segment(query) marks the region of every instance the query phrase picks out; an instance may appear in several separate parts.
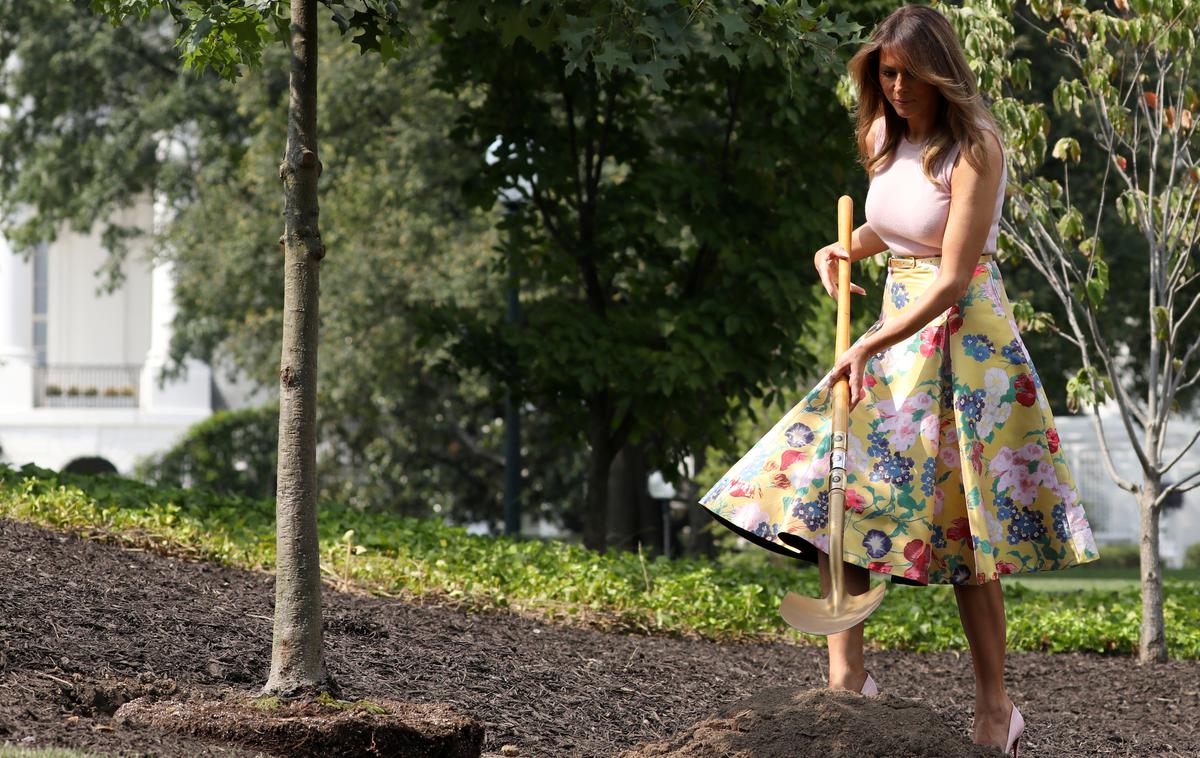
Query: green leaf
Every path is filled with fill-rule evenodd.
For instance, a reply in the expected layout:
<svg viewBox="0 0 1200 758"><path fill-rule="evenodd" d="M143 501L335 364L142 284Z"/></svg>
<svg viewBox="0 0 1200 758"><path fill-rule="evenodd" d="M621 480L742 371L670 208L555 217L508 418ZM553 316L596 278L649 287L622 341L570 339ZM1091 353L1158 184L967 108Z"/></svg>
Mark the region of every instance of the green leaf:
<svg viewBox="0 0 1200 758"><path fill-rule="evenodd" d="M1079 249L1085 258L1098 257L1103 257L1104 251L1102 240L1097 236L1092 236L1085 239L1079 243Z"/></svg>
<svg viewBox="0 0 1200 758"><path fill-rule="evenodd" d="M637 66L638 70L649 78L650 84L652 89L657 92L662 92L667 90L667 83L665 77L666 72L678 67L678 63L676 61L664 58L657 58Z"/></svg>
<svg viewBox="0 0 1200 758"><path fill-rule="evenodd" d="M1067 137L1058 140L1055 145L1052 151L1052 156L1064 161L1069 159L1074 163L1078 164L1081 157L1081 151L1078 139Z"/></svg>
<svg viewBox="0 0 1200 758"><path fill-rule="evenodd" d="M1155 337L1160 341L1166 341L1169 335L1170 319L1170 314L1167 308L1163 306L1155 306L1152 312L1155 332Z"/></svg>
<svg viewBox="0 0 1200 758"><path fill-rule="evenodd" d="M1078 117L1080 113L1080 108L1085 98L1084 84L1078 80L1072 80L1062 79L1052 92L1052 102L1057 113L1071 112Z"/></svg>
<svg viewBox="0 0 1200 758"><path fill-rule="evenodd" d="M594 62L604 71L609 72L614 70L629 69L633 61L628 51L622 49L617 45L610 42L605 44L598 54L593 55Z"/></svg>
<svg viewBox="0 0 1200 758"><path fill-rule="evenodd" d="M1060 236L1065 240L1073 240L1081 238L1084 232L1083 220L1082 215L1078 209L1074 207L1070 207L1059 219L1057 223L1057 229Z"/></svg>
<svg viewBox="0 0 1200 758"><path fill-rule="evenodd" d="M1086 291L1088 299L1094 307L1099 308L1103 301L1109 285L1108 264L1102 259L1094 259L1092 270L1085 284Z"/></svg>
<svg viewBox="0 0 1200 758"><path fill-rule="evenodd" d="M1068 410L1074 413L1104 402L1108 394L1111 394L1111 383L1107 378L1102 376L1094 366L1086 369L1080 368L1076 374L1068 379L1066 391Z"/></svg>
<svg viewBox="0 0 1200 758"><path fill-rule="evenodd" d="M720 26L723 30L726 39L730 39L738 35L745 33L749 31L749 26L739 11L721 13L715 18L714 23Z"/></svg>
<svg viewBox="0 0 1200 758"><path fill-rule="evenodd" d="M1133 224L1137 221L1139 212L1138 205L1138 191L1130 189L1118 196L1116 203L1119 217L1127 224Z"/></svg>
<svg viewBox="0 0 1200 758"><path fill-rule="evenodd" d="M1034 306L1026 299L1011 300L1014 316L1020 331L1043 332L1053 323L1053 316L1048 312L1035 310Z"/></svg>

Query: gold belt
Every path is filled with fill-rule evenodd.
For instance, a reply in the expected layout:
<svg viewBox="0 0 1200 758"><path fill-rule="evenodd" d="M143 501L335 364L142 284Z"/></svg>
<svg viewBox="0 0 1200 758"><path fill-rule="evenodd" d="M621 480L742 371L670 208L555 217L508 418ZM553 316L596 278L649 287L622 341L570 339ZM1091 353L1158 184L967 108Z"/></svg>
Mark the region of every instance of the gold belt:
<svg viewBox="0 0 1200 758"><path fill-rule="evenodd" d="M888 258L889 269L905 269L915 267L919 261L940 261L942 256L924 256L902 255L893 255ZM980 262L985 262L989 261L993 258L994 254L990 253L985 253L980 255Z"/></svg>

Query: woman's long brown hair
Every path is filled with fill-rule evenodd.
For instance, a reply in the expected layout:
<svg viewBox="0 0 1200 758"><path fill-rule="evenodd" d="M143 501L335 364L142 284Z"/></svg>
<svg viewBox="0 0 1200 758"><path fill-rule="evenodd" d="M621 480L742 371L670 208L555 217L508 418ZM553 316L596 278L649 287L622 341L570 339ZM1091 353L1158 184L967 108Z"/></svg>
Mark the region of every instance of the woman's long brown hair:
<svg viewBox="0 0 1200 758"><path fill-rule="evenodd" d="M949 158L952 147L959 143L968 162L982 173L986 167L984 123L1000 134L978 91L975 76L971 70L953 28L942 14L926 6L908 5L897 9L876 27L869 42L859 49L849 63L849 69L858 91L856 136L860 162L869 173L879 164L888 159L906 132L908 122L897 114L882 90L879 79L880 53L885 48L902 62L905 73L935 86L941 93L940 107L923 159L923 171L933 184L938 184L936 167ZM871 155L874 146L867 143L871 124L881 116L885 119L886 137L878 156Z"/></svg>

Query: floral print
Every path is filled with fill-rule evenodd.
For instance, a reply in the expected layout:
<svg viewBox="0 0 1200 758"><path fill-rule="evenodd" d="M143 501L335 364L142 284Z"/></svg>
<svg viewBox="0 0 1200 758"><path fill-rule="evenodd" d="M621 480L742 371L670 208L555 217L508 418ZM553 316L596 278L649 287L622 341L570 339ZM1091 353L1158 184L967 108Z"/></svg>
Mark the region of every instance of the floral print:
<svg viewBox="0 0 1200 758"><path fill-rule="evenodd" d="M883 532L876 529L868 531L862 542L869 556L876 559L884 557L891 550L892 542L890 538Z"/></svg>
<svg viewBox="0 0 1200 758"><path fill-rule="evenodd" d="M970 334L963 337L962 342L964 352L979 362L985 362L995 351L994 346L986 336L981 334Z"/></svg>
<svg viewBox="0 0 1200 758"><path fill-rule="evenodd" d="M1001 354L1013 364L1022 364L1026 362L1023 350L1016 338L1001 348Z"/></svg>
<svg viewBox="0 0 1200 758"><path fill-rule="evenodd" d="M1060 569L1098 559L1094 538L1065 457L1046 396L1019 333L997 264L988 257L980 263L964 296L925 328L867 360L863 399L850 413L845 514L844 560L910 584L980 584L1006 574ZM699 502L743 537L770 549L811 560L828 549L830 445L832 390L827 373ZM868 334L915 300L937 277L937 258L889 271L881 315Z"/></svg>
<svg viewBox="0 0 1200 758"><path fill-rule="evenodd" d="M789 427L786 432L786 437L789 445L795 448L800 448L809 444L813 438L813 434L811 429L803 423L796 423Z"/></svg>
<svg viewBox="0 0 1200 758"><path fill-rule="evenodd" d="M818 493L816 500L798 503L792 510L792 516L801 520L810 531L814 531L828 527L828 492L823 490Z"/></svg>

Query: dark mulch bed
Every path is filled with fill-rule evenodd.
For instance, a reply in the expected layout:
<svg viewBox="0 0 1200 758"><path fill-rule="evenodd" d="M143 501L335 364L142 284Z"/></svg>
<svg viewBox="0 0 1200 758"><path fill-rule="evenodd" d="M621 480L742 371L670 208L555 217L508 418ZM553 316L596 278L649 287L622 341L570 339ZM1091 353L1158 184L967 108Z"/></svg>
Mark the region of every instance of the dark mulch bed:
<svg viewBox="0 0 1200 758"><path fill-rule="evenodd" d="M645 742L665 739L768 686L821 687L824 650L783 644L723 645L704 641L622 635L554 626L506 614L465 614L457 610L326 591L328 661L346 696L449 703L486 724L486 751L513 744L526 756L612 756ZM115 727L110 714L126 699L176 691L253 689L263 684L269 664L273 577L160 557L0 520L0 740L29 745L68 745L122 754L247 756L253 753L163 734ZM1019 653L1009 657L1010 691L1029 721L1022 755L1200 755L1200 661L1141 667L1127 658ZM924 700L954 733L969 734L973 682L968 655L879 652L868 655L872 673L884 692ZM905 726L886 723L863 728L898 730Z"/></svg>

